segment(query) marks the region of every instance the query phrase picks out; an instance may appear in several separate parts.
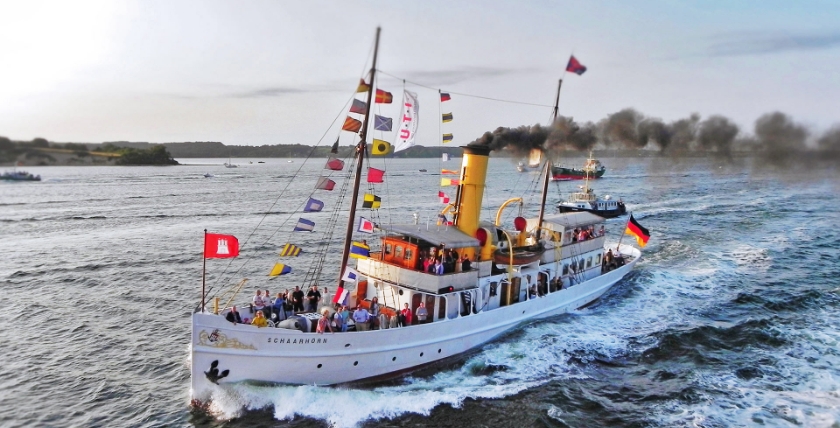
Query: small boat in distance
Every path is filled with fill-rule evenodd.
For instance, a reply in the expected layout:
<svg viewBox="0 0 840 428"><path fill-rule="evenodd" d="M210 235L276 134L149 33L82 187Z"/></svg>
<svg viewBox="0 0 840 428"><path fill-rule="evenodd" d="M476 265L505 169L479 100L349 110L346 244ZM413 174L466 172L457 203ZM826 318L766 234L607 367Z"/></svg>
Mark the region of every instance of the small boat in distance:
<svg viewBox="0 0 840 428"><path fill-rule="evenodd" d="M211 178L215 176L214 175L210 173L207 173L203 174L203 177L207 178Z"/></svg>
<svg viewBox="0 0 840 428"><path fill-rule="evenodd" d="M602 165L600 161L592 157L592 153L590 150L590 155L583 168L552 167L552 179L556 181L562 181L584 179L589 178L593 179L602 177L607 169Z"/></svg>
<svg viewBox="0 0 840 428"><path fill-rule="evenodd" d="M419 172L427 172L427 169L420 169Z"/></svg>
<svg viewBox="0 0 840 428"><path fill-rule="evenodd" d="M529 159L527 164L522 161L518 162L517 169L519 172L525 172L536 171L540 169L542 150L534 148L536 149L532 149L529 155Z"/></svg>
<svg viewBox="0 0 840 428"><path fill-rule="evenodd" d="M264 164L266 162L262 161L259 161L256 163L260 164Z"/></svg>
<svg viewBox="0 0 840 428"><path fill-rule="evenodd" d="M228 163L224 163L224 166L227 168L234 168L238 167L237 165L233 164L232 163L230 155L229 154L229 159Z"/></svg>
<svg viewBox="0 0 840 428"><path fill-rule="evenodd" d="M30 173L23 171L14 171L10 172L5 172L0 176L0 180L15 181L41 181L40 175L34 175Z"/></svg>
<svg viewBox="0 0 840 428"><path fill-rule="evenodd" d="M442 162L446 162L450 160L450 155L447 153L442 153Z"/></svg>
<svg viewBox="0 0 840 428"><path fill-rule="evenodd" d="M600 199L589 186L587 178L585 184L580 186L580 191L576 192L572 192L567 200L559 202L557 206L560 213L581 212L588 212L606 218L615 218L626 214L626 207L622 200L613 200L609 194Z"/></svg>

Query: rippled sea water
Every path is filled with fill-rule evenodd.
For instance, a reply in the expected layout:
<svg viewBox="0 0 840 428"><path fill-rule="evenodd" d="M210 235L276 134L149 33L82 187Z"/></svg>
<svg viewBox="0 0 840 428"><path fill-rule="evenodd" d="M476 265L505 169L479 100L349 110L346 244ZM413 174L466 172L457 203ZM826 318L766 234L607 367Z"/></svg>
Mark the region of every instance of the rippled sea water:
<svg viewBox="0 0 840 428"><path fill-rule="evenodd" d="M595 192L621 197L653 236L637 269L595 305L581 311L526 325L458 360L381 384L339 388L238 383L219 390L211 412L189 409L189 315L200 298L203 230L238 235L243 249L239 260L208 260L208 286L214 290L248 276L247 297L255 287L277 290L292 287L304 277L311 252L290 263L294 274L270 281L265 278L280 246L291 239L310 249L321 234L289 236L298 210L322 172L323 161L237 160L241 167L227 170L220 160L182 159L191 165L171 167L45 167L28 169L44 178L41 183L0 183L0 242L5 243L0 269L4 315L0 320L0 422L1 426L205 426L212 427L307 426L757 426L838 426L840 422L840 262L840 215L835 208L840 186L836 170L780 173L703 159L683 160L605 158L607 177L594 183ZM379 222L433 221L438 202L439 168L457 169L459 158L442 165L437 159L374 160L374 166L386 169L386 183L375 188L385 207L374 219ZM492 159L483 216L491 220L499 203L536 187L536 175L518 173L508 159ZM566 194L579 183L553 183L551 200ZM612 242L619 238L625 220L607 222ZM319 233L326 229L328 211L312 215ZM324 285L332 284L338 268L329 266ZM331 209L337 194L318 193ZM343 233L337 229L330 252L337 250Z"/></svg>

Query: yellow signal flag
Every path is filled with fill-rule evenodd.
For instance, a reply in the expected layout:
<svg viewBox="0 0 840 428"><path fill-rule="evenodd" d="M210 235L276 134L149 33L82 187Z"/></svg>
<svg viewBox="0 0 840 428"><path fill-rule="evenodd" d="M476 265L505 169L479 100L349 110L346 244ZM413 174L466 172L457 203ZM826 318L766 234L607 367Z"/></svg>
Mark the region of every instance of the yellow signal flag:
<svg viewBox="0 0 840 428"><path fill-rule="evenodd" d="M270 277L274 277L277 276L291 273L292 269L291 267L281 263L276 263L269 274Z"/></svg>
<svg viewBox="0 0 840 428"><path fill-rule="evenodd" d="M393 146L389 142L382 140L374 139L372 144L371 151L371 155L387 155L393 152Z"/></svg>

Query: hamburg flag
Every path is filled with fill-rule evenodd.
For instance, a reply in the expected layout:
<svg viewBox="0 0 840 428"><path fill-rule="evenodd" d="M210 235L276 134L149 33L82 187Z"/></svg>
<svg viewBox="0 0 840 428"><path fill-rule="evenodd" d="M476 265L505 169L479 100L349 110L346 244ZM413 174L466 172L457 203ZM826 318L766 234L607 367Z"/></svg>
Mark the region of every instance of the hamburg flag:
<svg viewBox="0 0 840 428"><path fill-rule="evenodd" d="M388 132L392 131L392 125L393 121L392 118L376 115L375 116L374 125L374 129L378 131Z"/></svg>
<svg viewBox="0 0 840 428"><path fill-rule="evenodd" d="M326 177L321 176L318 180L315 188L318 189L331 191L334 189L336 182Z"/></svg>
<svg viewBox="0 0 840 428"><path fill-rule="evenodd" d="M345 120L342 130L353 132L359 132L362 126L362 122L358 120L348 116Z"/></svg>
<svg viewBox="0 0 840 428"><path fill-rule="evenodd" d="M566 71L574 73L581 75L588 69L584 66L572 55L569 60L567 66Z"/></svg>
<svg viewBox="0 0 840 428"><path fill-rule="evenodd" d="M375 227L373 222L365 218L360 216L359 225L357 229L360 232L370 234L374 233L374 227Z"/></svg>
<svg viewBox="0 0 840 428"><path fill-rule="evenodd" d="M446 123L447 122L451 122L453 119L453 114L451 113L445 113L443 114L442 115L442 122Z"/></svg>
<svg viewBox="0 0 840 428"><path fill-rule="evenodd" d="M448 204L450 200L448 196L442 191L439 191L439 197L440 203L447 204Z"/></svg>
<svg viewBox="0 0 840 428"><path fill-rule="evenodd" d="M324 202L310 197L306 203L304 207L304 212L321 212L324 207Z"/></svg>
<svg viewBox="0 0 840 428"><path fill-rule="evenodd" d="M392 103L393 97L391 93L377 88L375 98L375 103L381 103L388 104Z"/></svg>
<svg viewBox="0 0 840 428"><path fill-rule="evenodd" d="M365 193L363 200L363 208L379 209L381 205L381 198L373 194Z"/></svg>
<svg viewBox="0 0 840 428"><path fill-rule="evenodd" d="M287 243L280 252L279 255L281 257L296 257L301 253L301 248L293 244Z"/></svg>
<svg viewBox="0 0 840 428"><path fill-rule="evenodd" d="M331 170L338 171L342 170L344 166L344 162L342 160L330 157L325 166L325 169L329 169Z"/></svg>
<svg viewBox="0 0 840 428"><path fill-rule="evenodd" d="M649 239L650 235L649 230L640 225L631 214L630 218L626 227L625 233L631 235L635 237L639 246L644 247L647 243Z"/></svg>
<svg viewBox="0 0 840 428"><path fill-rule="evenodd" d="M367 107L367 103L357 99L353 99L353 101L349 111L353 113L362 114L363 116L366 112Z"/></svg>
<svg viewBox="0 0 840 428"><path fill-rule="evenodd" d="M315 222L304 218L299 218L299 220L295 226L293 231L304 231L311 232L314 230Z"/></svg>
<svg viewBox="0 0 840 428"><path fill-rule="evenodd" d="M349 257L359 259L370 258L370 250L369 246L363 243L356 242L352 242Z"/></svg>
<svg viewBox="0 0 840 428"><path fill-rule="evenodd" d="M440 98L441 102L449 101L451 98L449 93L441 92L440 94Z"/></svg>
<svg viewBox="0 0 840 428"><path fill-rule="evenodd" d="M205 233L204 254L204 258L231 258L239 256L239 247L238 240L234 235L213 234Z"/></svg>
<svg viewBox="0 0 840 428"><path fill-rule="evenodd" d="M276 263L269 274L270 277L274 277L276 276L283 275L291 273L292 269L292 268L284 264L280 263Z"/></svg>
<svg viewBox="0 0 840 428"><path fill-rule="evenodd" d="M368 168L367 183L383 183L383 180L385 171L370 167Z"/></svg>

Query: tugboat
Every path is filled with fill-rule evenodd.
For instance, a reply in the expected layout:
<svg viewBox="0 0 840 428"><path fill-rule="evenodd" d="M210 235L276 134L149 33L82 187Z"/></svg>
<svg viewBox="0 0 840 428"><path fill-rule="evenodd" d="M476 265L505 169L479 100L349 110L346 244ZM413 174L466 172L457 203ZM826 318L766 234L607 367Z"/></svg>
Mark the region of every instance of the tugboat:
<svg viewBox="0 0 840 428"><path fill-rule="evenodd" d="M563 181L583 179L590 179L601 178L606 171L606 169L599 160L592 158L592 151L590 155L582 169L562 167L556 167L552 168L552 179L556 181Z"/></svg>
<svg viewBox="0 0 840 428"><path fill-rule="evenodd" d="M34 175L30 173L23 171L14 171L10 172L5 172L0 176L0 180L17 181L41 181L40 175Z"/></svg>
<svg viewBox="0 0 840 428"><path fill-rule="evenodd" d="M572 192L567 200L559 202L557 206L560 213L579 212L588 212L606 218L614 218L626 214L626 207L622 200L614 200L609 194L600 199L588 185L589 180L587 178L585 184L580 187L580 192Z"/></svg>

